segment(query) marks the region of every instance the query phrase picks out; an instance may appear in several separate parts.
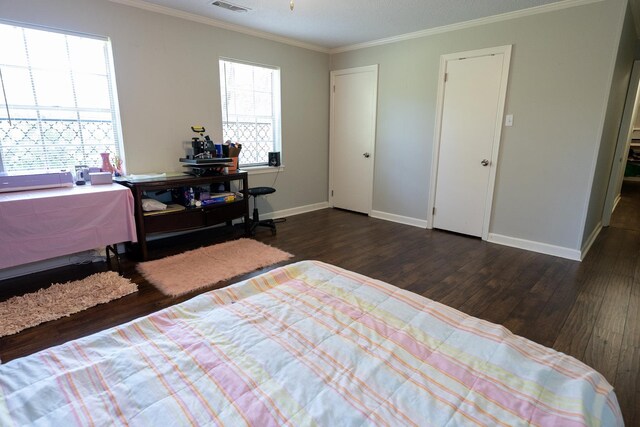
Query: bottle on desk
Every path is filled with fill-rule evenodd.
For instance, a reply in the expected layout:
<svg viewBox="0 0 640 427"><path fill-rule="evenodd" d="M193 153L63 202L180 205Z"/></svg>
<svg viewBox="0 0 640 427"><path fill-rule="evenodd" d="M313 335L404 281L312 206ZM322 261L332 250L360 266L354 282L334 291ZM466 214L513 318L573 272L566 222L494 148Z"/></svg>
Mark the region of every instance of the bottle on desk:
<svg viewBox="0 0 640 427"><path fill-rule="evenodd" d="M187 207L195 206L195 202L196 202L195 198L195 194L192 186L187 189L186 187L184 190L184 206Z"/></svg>

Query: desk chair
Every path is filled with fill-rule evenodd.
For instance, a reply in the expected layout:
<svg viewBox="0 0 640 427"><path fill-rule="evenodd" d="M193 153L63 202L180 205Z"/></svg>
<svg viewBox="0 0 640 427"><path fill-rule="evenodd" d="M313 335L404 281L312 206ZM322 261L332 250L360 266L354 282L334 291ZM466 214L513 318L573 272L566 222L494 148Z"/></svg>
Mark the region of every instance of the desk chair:
<svg viewBox="0 0 640 427"><path fill-rule="evenodd" d="M276 222L283 222L287 219L281 219L273 220L275 219L261 220L259 218L259 214L257 206L257 198L260 196L271 194L275 192L275 188L271 187L254 187L247 190L250 197L253 196L254 200L253 218L251 223L250 232L252 235L255 234L255 230L258 226L262 226L270 228L272 232L272 234L276 234Z"/></svg>

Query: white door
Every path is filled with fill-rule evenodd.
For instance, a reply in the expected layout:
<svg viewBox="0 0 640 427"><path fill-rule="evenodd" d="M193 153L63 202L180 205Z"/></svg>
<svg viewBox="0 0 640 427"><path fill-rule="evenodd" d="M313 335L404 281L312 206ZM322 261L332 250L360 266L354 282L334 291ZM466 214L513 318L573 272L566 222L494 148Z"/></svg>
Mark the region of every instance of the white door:
<svg viewBox="0 0 640 427"><path fill-rule="evenodd" d="M377 77L378 67L375 65L331 72L330 145L330 177L329 200L332 206L357 212L370 213L372 206L373 176L377 98Z"/></svg>
<svg viewBox="0 0 640 427"><path fill-rule="evenodd" d="M474 54L467 53L445 58L443 83L441 91L439 138L435 185L435 198L432 213L432 227L480 237L487 238L493 187L506 89L506 79L508 72L508 54L482 50Z"/></svg>

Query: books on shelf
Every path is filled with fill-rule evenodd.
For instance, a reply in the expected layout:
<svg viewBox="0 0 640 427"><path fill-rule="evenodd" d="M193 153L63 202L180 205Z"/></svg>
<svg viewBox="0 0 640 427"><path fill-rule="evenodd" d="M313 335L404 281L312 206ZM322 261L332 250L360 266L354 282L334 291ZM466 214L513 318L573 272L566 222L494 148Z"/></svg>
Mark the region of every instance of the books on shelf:
<svg viewBox="0 0 640 427"><path fill-rule="evenodd" d="M231 192L226 192L224 193L216 193L210 194L208 198L200 201L202 206L205 206L218 203L228 203L232 202L236 200L236 194Z"/></svg>
<svg viewBox="0 0 640 427"><path fill-rule="evenodd" d="M242 199L242 194L230 192L208 194L208 192L200 194L204 197L200 200L195 200L193 204L189 203L188 205L178 204L173 203L166 205L166 209L152 210L144 210L144 216L166 214L181 211L186 209L197 208L217 204L222 204L234 202ZM144 199L148 201L152 199Z"/></svg>

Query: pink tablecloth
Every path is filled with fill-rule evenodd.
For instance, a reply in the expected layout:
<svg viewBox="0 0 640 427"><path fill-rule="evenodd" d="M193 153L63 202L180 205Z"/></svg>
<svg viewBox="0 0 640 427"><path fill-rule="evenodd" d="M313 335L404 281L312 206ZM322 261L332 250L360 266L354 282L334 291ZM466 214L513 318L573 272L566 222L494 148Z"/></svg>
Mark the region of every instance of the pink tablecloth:
<svg viewBox="0 0 640 427"><path fill-rule="evenodd" d="M0 269L70 254L127 241L136 241L133 198L129 189L118 184L90 186L91 185L17 192L0 194Z"/></svg>

